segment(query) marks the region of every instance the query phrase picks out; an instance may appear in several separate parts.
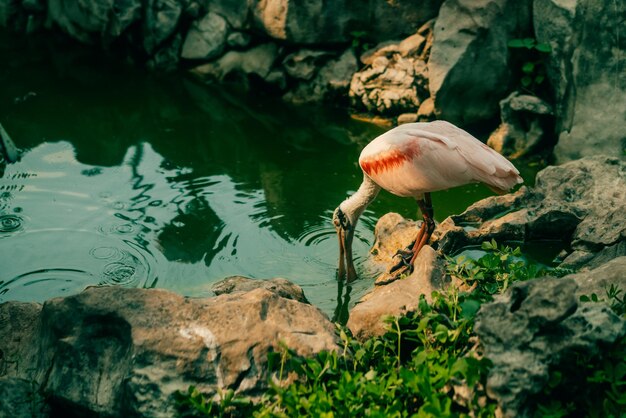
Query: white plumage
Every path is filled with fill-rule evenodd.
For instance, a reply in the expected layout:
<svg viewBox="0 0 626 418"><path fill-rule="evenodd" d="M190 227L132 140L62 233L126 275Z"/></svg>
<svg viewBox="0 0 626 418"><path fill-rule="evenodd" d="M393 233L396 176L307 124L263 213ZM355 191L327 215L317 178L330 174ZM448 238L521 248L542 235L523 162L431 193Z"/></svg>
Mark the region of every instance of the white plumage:
<svg viewBox="0 0 626 418"><path fill-rule="evenodd" d="M498 193L503 193L523 181L513 164L467 132L446 121L435 121L428 123L412 123L399 126L377 137L364 148L359 157L359 164L364 173L364 179L357 192L341 203L334 213L333 220L339 237L340 247L339 276L345 273L344 254L347 265L348 280L356 277L352 259L351 246L356 222L365 209L375 198L381 187L399 196L416 198L424 218L422 225L409 256L403 258L404 265L410 270L417 253L428 241L435 227L430 193L474 182L482 182Z"/></svg>
<svg viewBox="0 0 626 418"><path fill-rule="evenodd" d="M378 185L396 195L408 197L418 197L427 192L442 190L474 182L482 182L499 191L507 190L522 182L519 172L508 160L465 131L445 121L436 121L429 123L415 123L402 125L381 135L368 144L361 153L359 163L364 172ZM390 158L392 163L385 165Z"/></svg>

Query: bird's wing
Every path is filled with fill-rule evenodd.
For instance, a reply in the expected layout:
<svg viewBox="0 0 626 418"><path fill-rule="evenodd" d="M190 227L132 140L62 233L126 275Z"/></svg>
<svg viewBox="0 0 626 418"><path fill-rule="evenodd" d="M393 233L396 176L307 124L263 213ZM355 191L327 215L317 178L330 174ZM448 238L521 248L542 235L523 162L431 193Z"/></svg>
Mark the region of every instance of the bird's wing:
<svg viewBox="0 0 626 418"><path fill-rule="evenodd" d="M522 181L518 171L513 164L501 155L463 130L445 121L437 121L429 123L423 123L407 124L405 133L416 138L422 138L442 143L450 150L456 151L469 166L468 169L472 171L474 180L482 182L500 191L509 189Z"/></svg>

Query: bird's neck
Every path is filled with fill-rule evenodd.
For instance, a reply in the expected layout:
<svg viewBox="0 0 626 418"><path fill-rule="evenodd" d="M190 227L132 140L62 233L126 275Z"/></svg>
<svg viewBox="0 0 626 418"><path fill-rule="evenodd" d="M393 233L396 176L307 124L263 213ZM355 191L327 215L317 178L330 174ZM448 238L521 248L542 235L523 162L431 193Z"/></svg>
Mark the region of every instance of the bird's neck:
<svg viewBox="0 0 626 418"><path fill-rule="evenodd" d="M367 207L377 196L381 188L372 180L368 176L364 174L364 178L362 183L357 191L340 204L340 208L344 213L352 215L353 221L355 223Z"/></svg>

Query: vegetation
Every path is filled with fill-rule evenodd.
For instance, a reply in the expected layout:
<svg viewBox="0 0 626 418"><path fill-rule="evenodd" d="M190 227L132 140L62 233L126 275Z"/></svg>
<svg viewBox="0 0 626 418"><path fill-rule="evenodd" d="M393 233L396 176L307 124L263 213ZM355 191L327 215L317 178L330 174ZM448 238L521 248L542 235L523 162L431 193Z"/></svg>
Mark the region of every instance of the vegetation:
<svg viewBox="0 0 626 418"><path fill-rule="evenodd" d="M286 347L270 356L270 367L276 374L261 402L254 404L230 391L221 394L219 402L209 401L192 386L187 393L178 395L181 416L221 416L289 417L302 416L329 417L354 416L385 417L458 417L465 416L490 417L495 415L496 405L484 392L490 362L482 356L473 330L474 318L481 304L490 301L494 295L504 291L514 282L533 278L546 272L521 257L520 250L498 245L493 241L482 244L487 253L478 260L449 257L449 273L459 278L465 285L466 291L455 289L433 293L431 303L421 297L418 312L411 316L388 319L388 330L385 335L362 342L353 339L348 330L337 326L343 347L337 352L322 352L311 358L298 357ZM617 416L617 411L626 404L626 341L622 341L601 358L586 358L581 356L572 369L575 374L554 369L549 385L537 400L539 416L561 417L575 410L595 411L599 416ZM624 297L620 298L620 291L612 287L608 295L617 313L624 315ZM581 386L573 388L578 396L572 401L572 378ZM592 295L588 301L600 299Z"/></svg>
<svg viewBox="0 0 626 418"><path fill-rule="evenodd" d="M552 51L551 46L547 43L541 43L533 38L521 38L519 39L510 39L507 45L511 50L512 58L519 63L519 79L520 89L529 94L535 95L542 98L547 98L549 94L545 91L548 83L545 83L546 77L546 67L545 62L547 58Z"/></svg>

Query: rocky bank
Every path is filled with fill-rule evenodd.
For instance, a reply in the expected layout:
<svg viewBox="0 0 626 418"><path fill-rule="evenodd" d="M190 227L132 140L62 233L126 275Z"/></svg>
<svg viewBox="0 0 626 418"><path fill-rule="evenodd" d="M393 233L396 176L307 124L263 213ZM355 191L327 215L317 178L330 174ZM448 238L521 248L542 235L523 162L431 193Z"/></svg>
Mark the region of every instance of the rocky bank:
<svg viewBox="0 0 626 418"><path fill-rule="evenodd" d="M335 327L317 308L299 301L303 290L281 280L267 282L255 279L257 286L231 280L226 286L229 292L213 298L197 299L185 298L164 290L130 289L119 287L92 287L77 295L49 300L45 304L9 302L0 305L0 392L11 392L0 403L0 416L71 416L118 416L175 417L175 393L193 385L210 395L219 396L220 391L230 389L253 397L260 396L267 387L270 376L266 366L268 353L279 350L282 343L304 356L324 350L337 350Z"/></svg>

